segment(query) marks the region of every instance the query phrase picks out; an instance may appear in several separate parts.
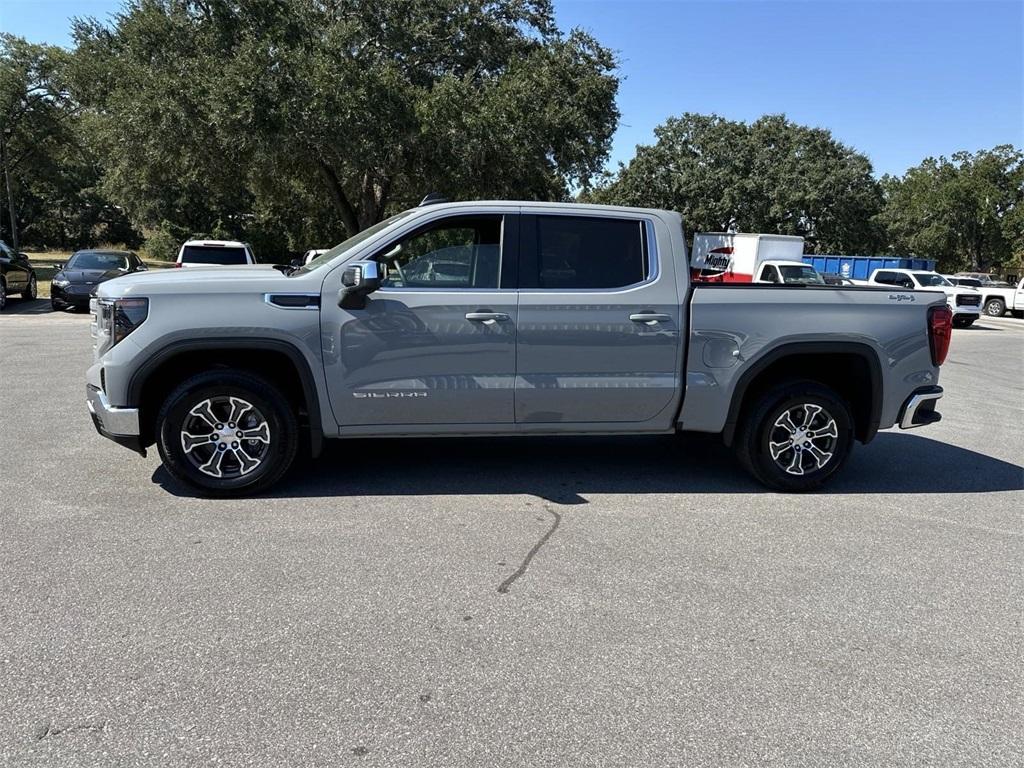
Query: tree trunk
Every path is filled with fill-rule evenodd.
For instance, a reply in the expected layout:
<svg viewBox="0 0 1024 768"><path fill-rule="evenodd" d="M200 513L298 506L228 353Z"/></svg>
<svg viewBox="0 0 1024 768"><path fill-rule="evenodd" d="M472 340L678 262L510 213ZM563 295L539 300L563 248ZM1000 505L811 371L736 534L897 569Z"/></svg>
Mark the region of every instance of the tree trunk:
<svg viewBox="0 0 1024 768"><path fill-rule="evenodd" d="M16 253L19 252L19 237L17 221L17 214L12 189L8 164L8 154L6 141L0 136L0 163L3 167L8 203L8 210L9 214L12 240L11 246Z"/></svg>
<svg viewBox="0 0 1024 768"><path fill-rule="evenodd" d="M331 196L332 201L339 213L348 236L350 237L361 231L360 218L345 193L334 169L321 159L317 164L318 168Z"/></svg>
<svg viewBox="0 0 1024 768"><path fill-rule="evenodd" d="M390 184L389 179L376 177L373 172L369 171L364 174L361 187L361 206L359 214L359 223L361 228L366 228L383 220L388 199Z"/></svg>

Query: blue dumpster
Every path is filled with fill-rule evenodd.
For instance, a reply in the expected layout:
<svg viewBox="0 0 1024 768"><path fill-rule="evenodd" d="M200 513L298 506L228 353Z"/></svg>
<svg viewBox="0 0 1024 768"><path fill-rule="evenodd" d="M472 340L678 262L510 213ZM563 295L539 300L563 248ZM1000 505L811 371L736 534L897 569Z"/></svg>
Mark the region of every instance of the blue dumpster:
<svg viewBox="0 0 1024 768"><path fill-rule="evenodd" d="M936 260L904 257L856 256L819 255L805 254L803 258L804 262L810 264L820 273L829 273L838 274L844 277L859 280L866 280L875 269L910 269L926 271L935 271Z"/></svg>

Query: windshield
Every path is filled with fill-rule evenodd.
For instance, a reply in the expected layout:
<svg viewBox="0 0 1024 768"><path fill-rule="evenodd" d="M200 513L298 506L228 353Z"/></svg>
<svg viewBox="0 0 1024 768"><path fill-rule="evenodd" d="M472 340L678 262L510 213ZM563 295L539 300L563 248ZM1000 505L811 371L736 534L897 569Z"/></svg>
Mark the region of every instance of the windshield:
<svg viewBox="0 0 1024 768"><path fill-rule="evenodd" d="M912 273L915 279L921 287L950 287L952 284L940 275L935 273L919 272Z"/></svg>
<svg viewBox="0 0 1024 768"><path fill-rule="evenodd" d="M247 264L245 248L235 247L209 246L185 246L180 260L182 263L222 265L238 265Z"/></svg>
<svg viewBox="0 0 1024 768"><path fill-rule="evenodd" d="M292 274L304 274L316 269L331 261L338 256L356 246L412 213L412 210L407 210L382 221L358 233L313 259Z"/></svg>
<svg viewBox="0 0 1024 768"><path fill-rule="evenodd" d="M785 284L811 284L818 285L825 284L818 272L812 266L781 265L779 268L782 274L782 279Z"/></svg>
<svg viewBox="0 0 1024 768"><path fill-rule="evenodd" d="M127 269L129 263L125 254L94 252L79 252L72 257L67 266L68 269L89 270L101 270L106 271L114 269Z"/></svg>

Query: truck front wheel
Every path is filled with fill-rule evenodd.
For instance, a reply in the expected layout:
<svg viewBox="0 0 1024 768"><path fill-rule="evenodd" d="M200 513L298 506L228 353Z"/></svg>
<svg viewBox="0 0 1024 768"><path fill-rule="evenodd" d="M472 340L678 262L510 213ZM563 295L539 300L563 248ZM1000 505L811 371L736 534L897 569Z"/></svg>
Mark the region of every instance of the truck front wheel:
<svg viewBox="0 0 1024 768"><path fill-rule="evenodd" d="M992 317L1002 317L1006 310L1006 304L1002 299L996 298L988 299L984 307L985 314Z"/></svg>
<svg viewBox="0 0 1024 768"><path fill-rule="evenodd" d="M165 401L157 417L158 449L164 465L172 476L207 495L224 496L252 494L268 488L284 474L292 463L297 450L298 428L295 413L286 398L268 381L253 373L225 369L209 371L190 377L172 392Z"/></svg>
<svg viewBox="0 0 1024 768"><path fill-rule="evenodd" d="M838 471L848 458L853 443L853 420L848 406L840 396L828 387L811 381L795 381L778 386L758 396L741 424L736 437L735 448L739 461L758 481L772 489L793 492L809 491L819 487Z"/></svg>

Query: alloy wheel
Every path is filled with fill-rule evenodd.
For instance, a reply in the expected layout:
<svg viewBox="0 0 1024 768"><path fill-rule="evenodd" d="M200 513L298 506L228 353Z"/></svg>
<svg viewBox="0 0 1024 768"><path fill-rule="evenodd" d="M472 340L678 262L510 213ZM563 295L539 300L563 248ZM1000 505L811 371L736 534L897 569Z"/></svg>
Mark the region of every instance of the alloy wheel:
<svg viewBox="0 0 1024 768"><path fill-rule="evenodd" d="M209 476L222 479L232 479L250 474L262 464L270 448L271 434L269 423L263 413L250 402L234 396L205 398L190 409L181 427L180 439L184 454L196 469Z"/></svg>
<svg viewBox="0 0 1024 768"><path fill-rule="evenodd" d="M782 413L774 422L769 438L769 452L776 465L791 475L802 475L823 469L832 459L837 445L839 434L835 419L821 406L811 403L803 403L791 407Z"/></svg>

